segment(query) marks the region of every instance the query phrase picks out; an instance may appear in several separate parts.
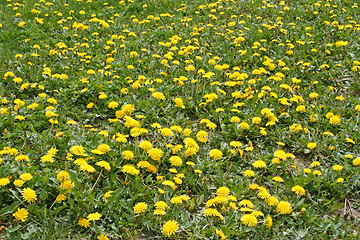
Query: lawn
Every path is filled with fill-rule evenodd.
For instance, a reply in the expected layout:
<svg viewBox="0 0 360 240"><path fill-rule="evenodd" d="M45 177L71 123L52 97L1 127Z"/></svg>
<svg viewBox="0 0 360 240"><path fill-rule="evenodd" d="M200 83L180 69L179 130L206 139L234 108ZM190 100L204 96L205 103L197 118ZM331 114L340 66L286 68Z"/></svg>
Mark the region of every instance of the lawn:
<svg viewBox="0 0 360 240"><path fill-rule="evenodd" d="M0 239L212 239L359 239L360 209L360 12L358 3L349 0L247 1L225 0L125 0L115 1L93 0L4 0L0 2Z"/></svg>

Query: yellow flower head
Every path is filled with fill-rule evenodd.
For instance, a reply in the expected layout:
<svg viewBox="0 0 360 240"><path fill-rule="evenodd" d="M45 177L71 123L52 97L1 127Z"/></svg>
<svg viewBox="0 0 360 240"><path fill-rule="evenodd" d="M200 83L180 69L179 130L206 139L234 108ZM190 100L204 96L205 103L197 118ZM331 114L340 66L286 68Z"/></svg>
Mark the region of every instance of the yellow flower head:
<svg viewBox="0 0 360 240"><path fill-rule="evenodd" d="M28 213L26 209L22 208L18 208L18 209L14 214L13 212L13 216L18 220L21 220L22 222L26 221L27 217L28 217Z"/></svg>
<svg viewBox="0 0 360 240"><path fill-rule="evenodd" d="M24 188L22 192L22 196L24 199L25 200L30 203L33 202L35 202L37 200L37 196L35 191L33 189L29 188Z"/></svg>
<svg viewBox="0 0 360 240"><path fill-rule="evenodd" d="M136 204L133 208L135 214L139 214L145 212L147 210L148 206L145 202L140 202Z"/></svg>
<svg viewBox="0 0 360 240"><path fill-rule="evenodd" d="M102 215L100 213L96 212L94 213L92 213L87 216L88 221L95 221L100 219Z"/></svg>
<svg viewBox="0 0 360 240"><path fill-rule="evenodd" d="M286 201L280 201L277 206L277 207L276 211L281 214L284 215L292 213L292 208L290 203Z"/></svg>
<svg viewBox="0 0 360 240"><path fill-rule="evenodd" d="M252 214L246 214L241 217L241 222L245 225L251 227L256 225L258 221L257 220L256 216L255 216Z"/></svg>
<svg viewBox="0 0 360 240"><path fill-rule="evenodd" d="M222 158L223 157L223 153L219 150L217 149L214 149L210 150L210 154L209 152L210 157L215 158L213 159L218 160Z"/></svg>
<svg viewBox="0 0 360 240"><path fill-rule="evenodd" d="M294 192L299 195L305 195L306 192L304 188L299 185L294 186L291 190L293 192Z"/></svg>
<svg viewBox="0 0 360 240"><path fill-rule="evenodd" d="M162 232L164 235L169 237L170 236L174 234L179 228L178 222L177 222L173 220L170 220L168 221L163 225Z"/></svg>

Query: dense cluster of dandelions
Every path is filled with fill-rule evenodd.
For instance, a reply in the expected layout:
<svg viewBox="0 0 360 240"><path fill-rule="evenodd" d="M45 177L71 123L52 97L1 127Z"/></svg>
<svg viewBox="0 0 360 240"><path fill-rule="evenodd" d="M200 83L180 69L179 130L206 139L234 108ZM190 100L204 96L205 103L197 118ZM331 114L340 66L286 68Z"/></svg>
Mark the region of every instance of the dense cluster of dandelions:
<svg viewBox="0 0 360 240"><path fill-rule="evenodd" d="M347 33L342 39L316 42L318 35L312 27L303 27L288 21L294 14L293 7L282 1L277 4L258 1L264 14L258 9L251 14L237 7L242 5L236 1L224 0L210 3L205 0L183 4L170 13L152 13L147 4L136 5L136 1L121 1L117 3L102 3L100 14L89 14L90 10L76 10L74 3L58 4L42 1L34 4L24 1L17 3L7 0L14 29L30 31L49 24L59 33L56 39L44 37L44 42L33 39L23 39L20 45L32 51L17 53L5 69L0 83L7 91L0 91L0 106L1 138L6 139L0 151L0 164L3 170L0 180L0 189L5 199L14 199L18 204L11 213L10 224L41 220L34 212L34 206L59 206L59 211L69 209L69 205L78 204L79 213L69 213L80 229L96 232L98 240L109 240L108 235L98 231L113 231L105 227L105 221L113 218L121 204L130 208L124 210L124 235L128 226L136 226L128 232L136 232L149 222L156 225L158 232L166 237L187 237L188 230L181 225L191 226L178 213L193 215L201 222L198 227L209 229L220 239L227 239L229 216L249 230L260 225L272 228L276 219L305 216L306 209L295 205L299 199L305 200L318 192L309 182L331 181L331 187L340 192L346 189L350 177L357 173L360 162L356 147L359 137L348 129L360 112L359 101L330 85L333 72L360 74L360 61L355 59L338 60L355 46L350 40L360 29L359 24L347 13L359 7L357 3L341 7L342 13L346 18L338 21L333 11L340 8L328 1L301 5L306 13L325 20L321 23L328 32ZM25 135L32 141L39 137L41 144L30 144L27 140L16 146ZM77 1L99 10L97 1ZM145 11L128 14L125 10L134 6ZM327 163L322 156L336 156L336 161ZM131 190L127 199L123 199L122 189ZM311 156L312 162L302 161L299 156ZM52 14L58 19L54 22L46 22ZM313 7L335 10L313 11ZM225 52L221 52L223 42L228 45ZM29 17L23 9L32 8ZM157 34L165 29L169 34ZM272 11L269 17L265 14L268 9ZM296 21L303 21L296 13ZM316 60L312 63L305 55Z"/></svg>

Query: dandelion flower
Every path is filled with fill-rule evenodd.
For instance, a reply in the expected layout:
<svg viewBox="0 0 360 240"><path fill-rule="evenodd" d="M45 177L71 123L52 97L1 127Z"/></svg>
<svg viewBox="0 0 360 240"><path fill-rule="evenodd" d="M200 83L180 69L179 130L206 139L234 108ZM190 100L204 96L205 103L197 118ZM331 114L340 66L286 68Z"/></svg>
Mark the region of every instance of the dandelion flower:
<svg viewBox="0 0 360 240"><path fill-rule="evenodd" d="M22 196L27 202L32 203L30 202L35 202L37 200L37 196L35 191L33 189L29 188L24 188L22 192Z"/></svg>
<svg viewBox="0 0 360 240"><path fill-rule="evenodd" d="M215 229L215 233L219 236L221 240L226 240L227 238L224 233L223 233L221 229Z"/></svg>
<svg viewBox="0 0 360 240"><path fill-rule="evenodd" d="M171 156L169 160L171 164L171 165L176 166L181 166L183 162L182 163L182 159L178 156Z"/></svg>
<svg viewBox="0 0 360 240"><path fill-rule="evenodd" d="M14 180L13 184L16 186L21 187L22 187L25 182L25 181L19 179L15 179L17 180ZM1 178L0 180L1 181ZM1 183L0 184L1 186Z"/></svg>
<svg viewBox="0 0 360 240"><path fill-rule="evenodd" d="M170 220L168 221L163 225L162 232L164 235L169 237L170 236L176 232L179 228L178 222L177 222L173 220Z"/></svg>
<svg viewBox="0 0 360 240"><path fill-rule="evenodd" d="M198 132L196 136L198 141L204 143L208 142L207 141L208 134L204 131L202 130Z"/></svg>
<svg viewBox="0 0 360 240"><path fill-rule="evenodd" d="M268 215L266 218L266 222L265 220L266 226L267 228L271 228L273 224L273 220L271 216Z"/></svg>
<svg viewBox="0 0 360 240"><path fill-rule="evenodd" d="M85 218L81 218L80 220L79 218L78 225L82 227L87 228L90 226L90 222Z"/></svg>
<svg viewBox="0 0 360 240"><path fill-rule="evenodd" d="M151 159L156 161L160 160L160 159L163 155L163 151L160 149L156 148L152 148L153 149L149 149L147 152Z"/></svg>
<svg viewBox="0 0 360 240"><path fill-rule="evenodd" d="M17 155L19 156L15 157L15 160L21 162L25 160L25 161L29 161L29 157L25 155Z"/></svg>
<svg viewBox="0 0 360 240"><path fill-rule="evenodd" d="M101 240L109 240L109 237L108 239L107 235L102 234L96 237L98 238L96 239Z"/></svg>
<svg viewBox="0 0 360 240"><path fill-rule="evenodd" d="M109 171L111 170L110 164L108 162L101 160L103 161L96 162L95 166L96 165L102 167Z"/></svg>
<svg viewBox="0 0 360 240"><path fill-rule="evenodd" d="M243 173L243 174L245 177L249 177L249 178L254 176L255 175L254 171L247 169L249 170L245 170Z"/></svg>
<svg viewBox="0 0 360 240"><path fill-rule="evenodd" d="M210 157L214 158L216 160L221 159L223 155L223 154L220 150L216 149L214 149L210 150L210 154L209 152Z"/></svg>
<svg viewBox="0 0 360 240"><path fill-rule="evenodd" d="M147 151L148 150L152 148L152 144L148 141L144 140L145 141L142 141L139 145L140 148Z"/></svg>
<svg viewBox="0 0 360 240"><path fill-rule="evenodd" d="M94 213L92 213L87 216L88 221L95 221L100 219L102 215L100 213L96 212Z"/></svg>
<svg viewBox="0 0 360 240"><path fill-rule="evenodd" d="M97 149L104 153L106 153L111 150L110 146L106 144L100 144Z"/></svg>
<svg viewBox="0 0 360 240"><path fill-rule="evenodd" d="M217 195L222 196L227 196L231 193L230 192L229 188L225 187L221 187L217 189Z"/></svg>
<svg viewBox="0 0 360 240"><path fill-rule="evenodd" d="M66 199L66 196L64 194L60 193L56 198L55 200L56 202L60 202Z"/></svg>
<svg viewBox="0 0 360 240"><path fill-rule="evenodd" d="M255 168L266 168L266 163L265 162L261 160L258 160L256 161L252 164Z"/></svg>
<svg viewBox="0 0 360 240"><path fill-rule="evenodd" d="M155 92L151 94L153 95L152 96L157 99L161 100L165 100L165 97L163 93L159 92Z"/></svg>
<svg viewBox="0 0 360 240"><path fill-rule="evenodd" d="M255 117L252 119L252 123L255 124L260 124L261 122L261 118L259 117Z"/></svg>
<svg viewBox="0 0 360 240"><path fill-rule="evenodd" d="M5 186L9 184L10 182L11 181L7 178L0 178L0 186Z"/></svg>
<svg viewBox="0 0 360 240"><path fill-rule="evenodd" d="M132 160L134 157L134 153L133 152L129 150L126 150L122 152L122 157L123 155L124 159L128 160Z"/></svg>
<svg viewBox="0 0 360 240"><path fill-rule="evenodd" d="M161 135L165 137L170 137L174 135L172 130L169 128L163 128L159 130Z"/></svg>
<svg viewBox="0 0 360 240"><path fill-rule="evenodd" d="M291 190L293 192L294 192L299 195L305 195L306 192L304 188L299 185L294 186Z"/></svg>
<svg viewBox="0 0 360 240"><path fill-rule="evenodd" d="M145 212L147 210L148 206L145 202L140 202L136 204L133 208L133 209L135 213L135 214L139 214Z"/></svg>
<svg viewBox="0 0 360 240"><path fill-rule="evenodd" d="M113 109L117 108L119 104L116 102L113 101L108 104L108 108Z"/></svg>
<svg viewBox="0 0 360 240"><path fill-rule="evenodd" d="M132 165L128 164L123 166L121 171L125 173L127 173L131 175L137 175L141 172Z"/></svg>
<svg viewBox="0 0 360 240"><path fill-rule="evenodd" d="M175 106L179 108L183 108L184 110L185 107L183 103L183 100L180 98L176 98L174 99L175 105Z"/></svg>
<svg viewBox="0 0 360 240"><path fill-rule="evenodd" d="M159 202L156 202L155 206L158 210L159 209L165 210L168 206L166 202L162 201L158 201Z"/></svg>
<svg viewBox="0 0 360 240"><path fill-rule="evenodd" d="M281 214L284 215L292 213L292 208L290 203L286 201L280 201L277 206L277 207L276 211Z"/></svg>
<svg viewBox="0 0 360 240"><path fill-rule="evenodd" d="M155 209L153 213L155 215L165 215L166 213L167 212L161 209Z"/></svg>
<svg viewBox="0 0 360 240"><path fill-rule="evenodd" d="M257 223L258 222L256 217L252 214L246 214L241 217L241 222L245 225L251 227L256 225Z"/></svg>
<svg viewBox="0 0 360 240"><path fill-rule="evenodd" d="M283 178L279 176L276 176L272 178L274 181L279 182L284 182Z"/></svg>
<svg viewBox="0 0 360 240"><path fill-rule="evenodd" d="M353 161L353 165L355 166L360 165L360 158L355 158Z"/></svg>
<svg viewBox="0 0 360 240"><path fill-rule="evenodd" d="M22 208L18 208L18 209L15 213L11 214L18 220L21 220L22 222L26 221L27 217L28 217L28 213L26 209Z"/></svg>
<svg viewBox="0 0 360 240"><path fill-rule="evenodd" d="M337 178L336 182L339 183L340 183L344 182L344 178Z"/></svg>
<svg viewBox="0 0 360 240"><path fill-rule="evenodd" d="M277 198L275 196L271 196L269 197L265 200L268 205L270 206L274 206L279 202Z"/></svg>
<svg viewBox="0 0 360 240"><path fill-rule="evenodd" d="M57 180L60 181L68 180L70 177L69 173L67 171L63 170L62 170L58 172L57 176Z"/></svg>
<svg viewBox="0 0 360 240"><path fill-rule="evenodd" d="M311 142L307 144L307 148L312 149L316 148L317 144L313 142Z"/></svg>
<svg viewBox="0 0 360 240"><path fill-rule="evenodd" d="M83 156L85 155L85 151L83 147L78 145L74 145L76 146L72 146L70 149L70 152L74 154L74 155Z"/></svg>
<svg viewBox="0 0 360 240"><path fill-rule="evenodd" d="M329 120L330 124L335 125L336 125L340 124L341 120L340 121L340 116L338 115L333 115Z"/></svg>
<svg viewBox="0 0 360 240"><path fill-rule="evenodd" d="M243 207L254 208L254 205L253 204L250 200L245 199L241 200L238 204L238 205Z"/></svg>
<svg viewBox="0 0 360 240"><path fill-rule="evenodd" d="M344 168L340 165L335 165L332 167L334 171L340 171Z"/></svg>
<svg viewBox="0 0 360 240"><path fill-rule="evenodd" d="M244 122L242 122L237 126L239 127L243 130L246 130L250 128L248 123Z"/></svg>
<svg viewBox="0 0 360 240"><path fill-rule="evenodd" d="M107 200L107 198L111 197L111 193L115 192L113 191L106 191L108 192L104 193L103 198L105 200Z"/></svg>
<svg viewBox="0 0 360 240"><path fill-rule="evenodd" d="M48 163L53 163L54 161L53 156L49 154L42 156L40 160L41 162L45 163L50 162Z"/></svg>
<svg viewBox="0 0 360 240"><path fill-rule="evenodd" d="M224 219L222 215L219 213L217 209L213 208L206 208L204 212L204 215L209 216L214 216L218 217L221 221L222 220Z"/></svg>

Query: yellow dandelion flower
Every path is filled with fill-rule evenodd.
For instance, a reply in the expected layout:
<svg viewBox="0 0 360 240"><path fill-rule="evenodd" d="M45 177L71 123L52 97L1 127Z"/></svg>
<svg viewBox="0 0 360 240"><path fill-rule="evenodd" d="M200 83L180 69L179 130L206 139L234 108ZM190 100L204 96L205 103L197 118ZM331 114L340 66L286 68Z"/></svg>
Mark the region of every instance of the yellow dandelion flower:
<svg viewBox="0 0 360 240"><path fill-rule="evenodd" d="M344 168L340 165L335 165L331 168L335 171L340 171Z"/></svg>
<svg viewBox="0 0 360 240"><path fill-rule="evenodd" d="M70 152L75 155L80 156L85 156L85 150L82 146L76 145L74 147L73 145L70 149Z"/></svg>
<svg viewBox="0 0 360 240"><path fill-rule="evenodd" d="M178 222L177 222L173 220L170 220L168 221L163 225L162 232L164 235L168 237L172 235L179 229L179 225Z"/></svg>
<svg viewBox="0 0 360 240"><path fill-rule="evenodd" d="M108 199L107 198L111 197L111 193L115 192L113 191L106 191L108 192L104 193L103 197L104 201Z"/></svg>
<svg viewBox="0 0 360 240"><path fill-rule="evenodd" d="M15 160L21 162L25 160L25 161L29 161L29 157L25 155L19 155L15 157Z"/></svg>
<svg viewBox="0 0 360 240"><path fill-rule="evenodd" d="M88 221L94 221L99 220L102 216L100 213L96 212L94 213L92 213L87 216Z"/></svg>
<svg viewBox="0 0 360 240"><path fill-rule="evenodd" d="M155 92L151 94L153 95L152 96L157 99L161 100L165 100L166 99L163 93L159 92Z"/></svg>
<svg viewBox="0 0 360 240"><path fill-rule="evenodd" d="M156 161L160 160L160 159L163 155L163 151L160 149L156 148L152 148L153 149L149 149L147 152L151 159Z"/></svg>
<svg viewBox="0 0 360 240"><path fill-rule="evenodd" d="M284 215L292 213L292 208L290 203L286 201L280 201L277 206L277 207L276 211L281 214Z"/></svg>
<svg viewBox="0 0 360 240"><path fill-rule="evenodd" d="M169 160L171 164L171 165L176 166L181 166L183 164L182 159L178 156L171 156Z"/></svg>
<svg viewBox="0 0 360 240"><path fill-rule="evenodd" d="M256 161L252 164L255 168L266 168L266 163L265 162L261 160L258 160Z"/></svg>
<svg viewBox="0 0 360 240"><path fill-rule="evenodd" d="M360 165L360 158L355 158L353 161L353 165L355 166Z"/></svg>
<svg viewBox="0 0 360 240"><path fill-rule="evenodd" d="M128 164L123 166L121 171L125 173L127 173L131 175L137 175L141 172L132 165Z"/></svg>
<svg viewBox="0 0 360 240"><path fill-rule="evenodd" d="M68 180L70 177L69 173L67 171L63 170L62 170L58 172L57 176L57 180L60 181Z"/></svg>
<svg viewBox="0 0 360 240"><path fill-rule="evenodd" d="M111 150L110 146L106 144L101 144L96 148L99 150L104 153L106 153Z"/></svg>
<svg viewBox="0 0 360 240"><path fill-rule="evenodd" d="M27 217L28 217L28 213L26 209L22 208L18 208L18 209L15 213L11 214L18 220L21 220L22 222L26 221Z"/></svg>
<svg viewBox="0 0 360 240"><path fill-rule="evenodd" d="M246 177L250 177L248 178L255 176L255 175L254 171L247 169L249 170L245 170L243 173L243 175Z"/></svg>
<svg viewBox="0 0 360 240"><path fill-rule="evenodd" d="M104 161L99 161L98 163L97 161L95 165L102 167L109 171L111 170L110 164L108 162Z"/></svg>
<svg viewBox="0 0 360 240"><path fill-rule="evenodd" d="M25 201L30 202L28 203L35 202L37 200L37 196L35 191L33 189L29 188L24 188L26 189L23 189L22 193L22 197L23 197Z"/></svg>
<svg viewBox="0 0 360 240"><path fill-rule="evenodd" d="M10 179L6 178L0 178L0 186L5 186L9 184L10 183Z"/></svg>
<svg viewBox="0 0 360 240"><path fill-rule="evenodd" d="M305 195L306 191L305 190L302 186L298 185L294 186L291 190L293 192L294 192L299 195Z"/></svg>
<svg viewBox="0 0 360 240"><path fill-rule="evenodd" d="M266 222L265 220L266 226L267 228L271 228L273 225L273 220L271 216L269 214L266 218Z"/></svg>
<svg viewBox="0 0 360 240"><path fill-rule="evenodd" d="M223 154L220 150L216 149L211 149L209 155L216 160L221 159L223 155Z"/></svg>
<svg viewBox="0 0 360 240"><path fill-rule="evenodd" d="M96 237L98 238L96 239L101 240L109 240L109 237L108 239L107 235L102 234Z"/></svg>
<svg viewBox="0 0 360 240"><path fill-rule="evenodd" d="M56 202L60 202L66 199L66 196L64 194L60 193L56 198L55 200Z"/></svg>
<svg viewBox="0 0 360 240"><path fill-rule="evenodd" d="M276 176L271 179L277 182L284 182L283 178L279 176Z"/></svg>
<svg viewBox="0 0 360 240"><path fill-rule="evenodd" d="M24 173L20 175L20 178L24 181L29 181L33 178L31 174L29 173Z"/></svg>
<svg viewBox="0 0 360 240"><path fill-rule="evenodd" d="M147 210L148 206L145 202L140 202L136 204L133 208L135 214L139 214L145 212Z"/></svg>
<svg viewBox="0 0 360 240"><path fill-rule="evenodd" d="M90 226L90 222L85 218L82 218L78 220L78 225L82 227L87 228Z"/></svg>
<svg viewBox="0 0 360 240"><path fill-rule="evenodd" d="M241 219L240 219L243 224L250 227L255 226L257 223L258 222L256 216L255 216L252 214L246 214L242 216Z"/></svg>
<svg viewBox="0 0 360 240"><path fill-rule="evenodd" d="M154 206L158 209L165 210L168 206L166 202L162 201L157 201L159 202L156 202Z"/></svg>
<svg viewBox="0 0 360 240"><path fill-rule="evenodd" d="M316 148L317 144L313 142L311 142L307 144L307 148L312 149Z"/></svg>
<svg viewBox="0 0 360 240"><path fill-rule="evenodd" d="M217 189L217 195L222 196L227 196L231 193L230 192L229 188L225 187L221 187Z"/></svg>
<svg viewBox="0 0 360 240"><path fill-rule="evenodd" d="M22 187L25 182L25 181L19 179L15 179L17 180L14 180L13 184L16 186L21 187ZM1 181L1 178L0 180ZM1 183L0 184L1 186Z"/></svg>
<svg viewBox="0 0 360 240"><path fill-rule="evenodd" d="M329 120L330 124L335 125L336 125L340 124L341 120L339 115L333 115Z"/></svg>
<svg viewBox="0 0 360 240"><path fill-rule="evenodd" d="M277 205L278 201L279 202L277 198L275 196L271 196L269 197L265 200L266 202L269 206L273 206Z"/></svg>
<svg viewBox="0 0 360 240"><path fill-rule="evenodd" d="M142 149L147 151L148 150L152 148L152 144L148 141L144 140L145 141L140 142L139 147Z"/></svg>

